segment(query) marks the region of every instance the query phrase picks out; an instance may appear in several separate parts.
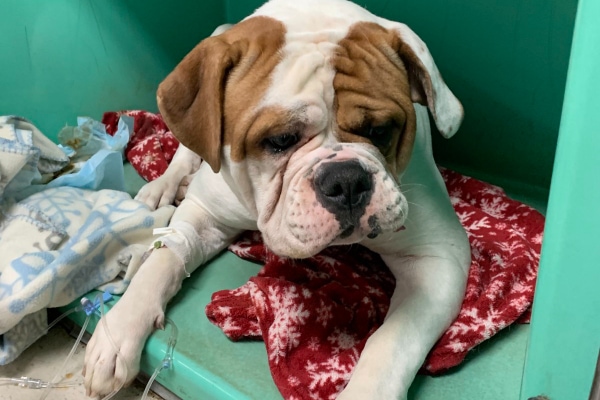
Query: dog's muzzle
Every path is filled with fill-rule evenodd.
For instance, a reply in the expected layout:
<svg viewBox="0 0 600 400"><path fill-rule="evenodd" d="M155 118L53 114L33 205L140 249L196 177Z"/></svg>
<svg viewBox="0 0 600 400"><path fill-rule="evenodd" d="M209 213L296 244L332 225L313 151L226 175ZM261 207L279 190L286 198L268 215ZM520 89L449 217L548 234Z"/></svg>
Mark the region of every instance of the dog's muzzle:
<svg viewBox="0 0 600 400"><path fill-rule="evenodd" d="M365 169L358 160L347 160L345 161L335 161L324 163L316 172L313 184L317 199L325 209L332 213L340 225L341 231L340 238L349 237L360 224L360 220L372 196L374 184L372 174Z"/></svg>

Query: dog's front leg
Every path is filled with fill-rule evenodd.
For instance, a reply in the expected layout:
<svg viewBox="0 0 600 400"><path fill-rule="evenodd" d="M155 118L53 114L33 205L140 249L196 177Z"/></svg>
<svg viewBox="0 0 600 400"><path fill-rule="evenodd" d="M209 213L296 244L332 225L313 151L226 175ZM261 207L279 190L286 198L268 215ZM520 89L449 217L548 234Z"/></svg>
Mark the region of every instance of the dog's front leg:
<svg viewBox="0 0 600 400"><path fill-rule="evenodd" d="M178 290L185 275L181 261L166 247L154 251L139 269L122 297L97 326L86 350L83 372L87 396L93 397L105 395L134 379L138 372L142 348L149 334L156 328L162 328L164 321L164 312L166 304Z"/></svg>
<svg viewBox="0 0 600 400"><path fill-rule="evenodd" d="M84 363L85 386L88 396L94 397L108 394L124 383L130 382L138 373L141 353L146 340L155 328L162 328L164 323L164 313L167 304L180 288L184 278L195 269L227 246L240 231L219 223L194 201L194 196L189 196L176 211L170 224L173 232L156 239L168 245L152 251L148 258L140 267L123 296L98 325L87 347Z"/></svg>
<svg viewBox="0 0 600 400"><path fill-rule="evenodd" d="M337 399L347 400L361 399L384 400L406 399L408 389L431 348L457 315L463 298L467 274L465 267L465 260L451 257L408 255L400 256L382 256L395 276L397 283L384 324L369 338L347 386Z"/></svg>

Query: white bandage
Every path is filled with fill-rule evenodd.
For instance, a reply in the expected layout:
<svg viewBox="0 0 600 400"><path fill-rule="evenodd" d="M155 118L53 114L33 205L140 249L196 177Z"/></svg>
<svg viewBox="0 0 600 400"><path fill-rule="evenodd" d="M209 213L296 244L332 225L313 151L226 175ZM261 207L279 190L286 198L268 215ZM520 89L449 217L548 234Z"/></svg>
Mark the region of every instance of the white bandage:
<svg viewBox="0 0 600 400"><path fill-rule="evenodd" d="M168 227L154 229L153 233L156 235L165 235L155 240L151 248L158 248L165 246L175 254L182 262L187 277L191 276L186 267L187 265L197 266L204 262L202 251L201 239L196 230L190 223L183 221L175 221Z"/></svg>

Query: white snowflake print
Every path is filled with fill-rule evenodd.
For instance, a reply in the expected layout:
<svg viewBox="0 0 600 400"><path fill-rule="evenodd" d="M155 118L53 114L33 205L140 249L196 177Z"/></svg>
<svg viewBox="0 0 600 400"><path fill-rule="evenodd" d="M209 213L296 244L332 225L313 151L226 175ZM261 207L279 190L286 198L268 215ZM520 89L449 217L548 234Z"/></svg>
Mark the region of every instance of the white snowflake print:
<svg viewBox="0 0 600 400"><path fill-rule="evenodd" d="M504 231L507 227L506 223L501 222L494 224L495 229L499 230L500 231Z"/></svg>
<svg viewBox="0 0 600 400"><path fill-rule="evenodd" d="M219 314L223 316L229 316L231 313L231 307L227 306L219 306L216 311L215 313Z"/></svg>
<svg viewBox="0 0 600 400"><path fill-rule="evenodd" d="M328 321L332 319L333 315L332 311L332 307L333 306L325 304L321 299L319 309L318 307L316 311L317 317L316 323L321 323L323 327L326 327Z"/></svg>
<svg viewBox="0 0 600 400"><path fill-rule="evenodd" d="M300 326L306 324L306 319L310 316L310 312L304 308L304 304L298 302L299 295L296 290L295 286L283 288L269 287L268 297L273 309L275 315L273 323L270 327L268 332L270 354L268 358L276 364L285 358L287 351L298 346L300 342Z"/></svg>
<svg viewBox="0 0 600 400"><path fill-rule="evenodd" d="M497 253L493 253L490 260L492 264L493 265L498 267L503 268L506 266L506 262L502 254Z"/></svg>
<svg viewBox="0 0 600 400"><path fill-rule="evenodd" d="M291 387L295 387L300 385L301 383L300 379L296 376L289 376L288 378L288 382Z"/></svg>
<svg viewBox="0 0 600 400"><path fill-rule="evenodd" d="M485 232L477 233L475 232L483 229L485 230L490 228L490 224L487 216L480 219L476 219L472 221L467 222L466 220L461 220L462 223L466 231L469 238L483 238L486 234Z"/></svg>
<svg viewBox="0 0 600 400"><path fill-rule="evenodd" d="M460 340L461 339L450 340L449 342L446 346L446 348L448 348L457 353L462 352L470 348L470 344Z"/></svg>
<svg viewBox="0 0 600 400"><path fill-rule="evenodd" d="M532 242L536 244L541 244L543 240L543 233L537 233L531 240Z"/></svg>
<svg viewBox="0 0 600 400"><path fill-rule="evenodd" d="M334 400L347 383L358 360L359 355L358 351L354 349L349 360L345 362L341 361L338 355L333 356L324 362L316 364L308 361L305 368L308 373L310 379L309 390L313 393L318 395L318 389L327 386L329 383L336 386L336 391L328 397Z"/></svg>
<svg viewBox="0 0 600 400"><path fill-rule="evenodd" d="M318 337L315 336L311 338L308 343L308 348L312 351L317 351L319 348L321 339Z"/></svg>
<svg viewBox="0 0 600 400"><path fill-rule="evenodd" d="M464 225L475 213L474 211L466 211L462 212L456 211L457 215L462 224Z"/></svg>
<svg viewBox="0 0 600 400"><path fill-rule="evenodd" d="M513 257L515 254L519 254L521 253L523 248L524 248L524 244L522 242L516 241L513 241L509 242L504 242L498 243L498 248L509 258Z"/></svg>
<svg viewBox="0 0 600 400"><path fill-rule="evenodd" d="M488 183L488 186L482 189L479 193L482 195L487 195L504 196L505 194L503 189L497 186L492 185Z"/></svg>
<svg viewBox="0 0 600 400"><path fill-rule="evenodd" d="M221 328L225 334L231 334L235 331L238 331L243 329L242 327L234 323L234 321L231 317L227 317L221 325Z"/></svg>
<svg viewBox="0 0 600 400"><path fill-rule="evenodd" d="M322 266L323 267L327 266L331 267L335 267L339 264L338 260L332 257L324 255L318 255L314 257L318 264Z"/></svg>
<svg viewBox="0 0 600 400"><path fill-rule="evenodd" d="M143 169L148 169L152 166L156 165L156 159L154 154L150 153L147 153L143 155L140 163L140 167Z"/></svg>
<svg viewBox="0 0 600 400"><path fill-rule="evenodd" d="M384 292L379 288L375 287L370 287L368 292L370 293L368 294L376 295L374 296L380 297L384 296Z"/></svg>
<svg viewBox="0 0 600 400"><path fill-rule="evenodd" d="M335 346L333 350L334 354L337 354L344 350L350 349L356 345L358 341L354 336L345 331L341 331L337 327L336 330L326 339Z"/></svg>
<svg viewBox="0 0 600 400"><path fill-rule="evenodd" d="M248 243L240 241L240 242L235 243L230 245L229 250L233 252L242 258L249 259L253 258L253 257L251 253L251 247L248 246Z"/></svg>

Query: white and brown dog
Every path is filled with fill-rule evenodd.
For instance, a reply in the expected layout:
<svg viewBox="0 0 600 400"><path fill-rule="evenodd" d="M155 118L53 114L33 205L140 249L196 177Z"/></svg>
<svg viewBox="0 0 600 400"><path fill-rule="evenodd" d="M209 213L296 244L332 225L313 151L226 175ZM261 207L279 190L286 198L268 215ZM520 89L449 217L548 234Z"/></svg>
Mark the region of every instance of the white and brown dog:
<svg viewBox="0 0 600 400"><path fill-rule="evenodd" d="M380 254L396 278L396 287L385 323L370 337L350 380L338 399L403 399L431 347L457 315L463 297L470 258L468 239L456 216L432 156L428 108L441 134L448 138L457 131L463 116L462 106L445 84L426 46L406 25L381 18L346 0L271 0L239 24L221 28L191 51L158 88L158 104L163 117L182 144L165 176L145 186L136 197L154 207L173 202L190 174L196 172L170 223L171 233L159 239L166 246L152 252L136 274L124 296L104 318L119 350L118 357L104 329L97 329L87 348L84 373L88 395L97 396L110 392L121 382L131 381L138 372L141 350L151 331L163 325L165 306L179 289L184 278L231 243L243 230L260 230L268 247L278 255L296 258L310 257L328 246L359 243Z"/></svg>

